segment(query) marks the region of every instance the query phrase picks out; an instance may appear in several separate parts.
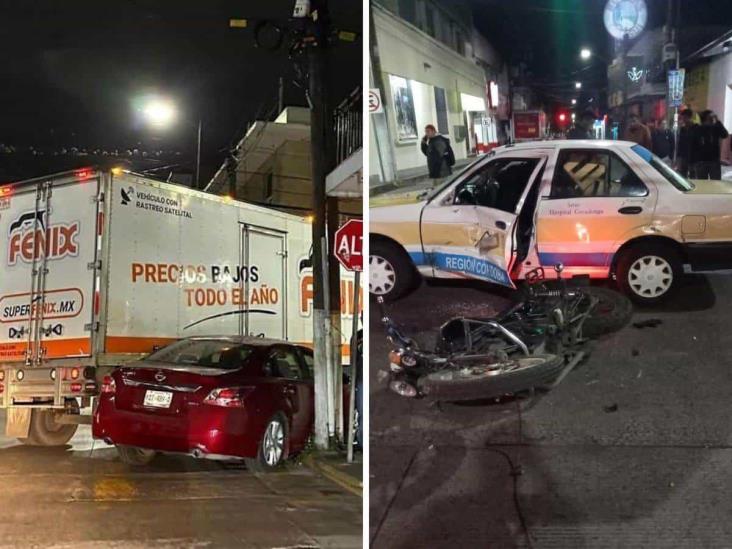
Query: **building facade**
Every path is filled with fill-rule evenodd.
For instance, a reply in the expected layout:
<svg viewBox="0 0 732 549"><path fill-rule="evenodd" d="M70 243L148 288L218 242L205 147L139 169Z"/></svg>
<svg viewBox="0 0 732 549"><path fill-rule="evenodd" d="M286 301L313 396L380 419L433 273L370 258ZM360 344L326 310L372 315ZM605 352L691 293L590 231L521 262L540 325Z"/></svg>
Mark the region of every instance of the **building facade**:
<svg viewBox="0 0 732 549"><path fill-rule="evenodd" d="M446 2L431 0L382 0L372 3L371 15L372 19L370 86L379 90L383 106L383 111L371 115L370 150L370 187L376 187L389 183L425 177L427 172L426 162L420 148L425 126L432 123L441 134L450 139L458 165L466 163L472 157L485 152L497 144L500 138L499 111L502 99L506 103L505 88L506 74L497 55L485 39L477 40L469 7L462 2Z"/></svg>

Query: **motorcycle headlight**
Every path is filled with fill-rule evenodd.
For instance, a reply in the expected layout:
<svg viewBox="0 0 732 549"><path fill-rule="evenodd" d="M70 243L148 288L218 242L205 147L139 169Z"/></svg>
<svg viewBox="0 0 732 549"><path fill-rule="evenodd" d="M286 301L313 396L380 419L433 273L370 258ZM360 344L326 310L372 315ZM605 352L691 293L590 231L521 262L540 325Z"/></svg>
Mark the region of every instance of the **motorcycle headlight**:
<svg viewBox="0 0 732 549"><path fill-rule="evenodd" d="M417 391L416 387L405 381L401 380L395 380L390 383L390 389L400 395L405 397L412 398L417 397Z"/></svg>

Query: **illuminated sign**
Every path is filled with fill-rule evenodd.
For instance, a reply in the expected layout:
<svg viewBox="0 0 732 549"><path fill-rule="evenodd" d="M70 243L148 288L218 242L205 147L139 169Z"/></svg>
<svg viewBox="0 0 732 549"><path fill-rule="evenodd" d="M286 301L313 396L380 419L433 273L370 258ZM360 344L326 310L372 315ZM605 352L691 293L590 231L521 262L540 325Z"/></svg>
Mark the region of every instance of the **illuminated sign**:
<svg viewBox="0 0 732 549"><path fill-rule="evenodd" d="M636 67L632 67L631 69L627 71L628 78L633 82L638 82L642 77L644 73L644 69L637 69Z"/></svg>
<svg viewBox="0 0 732 549"><path fill-rule="evenodd" d="M637 37L643 30L647 22L648 14L646 5L644 0L608 0L604 12L604 23L606 28L610 35L617 39L622 39L626 36L631 39Z"/></svg>

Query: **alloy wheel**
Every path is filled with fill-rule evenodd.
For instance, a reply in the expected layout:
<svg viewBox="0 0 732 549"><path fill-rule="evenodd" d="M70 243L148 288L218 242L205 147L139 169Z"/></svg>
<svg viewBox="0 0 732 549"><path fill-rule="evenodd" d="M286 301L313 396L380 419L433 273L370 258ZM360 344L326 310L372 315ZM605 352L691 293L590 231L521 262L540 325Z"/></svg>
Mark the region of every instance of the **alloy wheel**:
<svg viewBox="0 0 732 549"><path fill-rule="evenodd" d="M265 433L263 443L263 456L268 466L273 467L279 464L282 458L284 451L284 429L281 422L276 419L270 422Z"/></svg>
<svg viewBox="0 0 732 549"><path fill-rule="evenodd" d="M382 257L375 255L371 255L369 263L369 286L370 292L376 295L385 295L392 291L395 285L396 279L396 275L395 270L389 261Z"/></svg>
<svg viewBox="0 0 732 549"><path fill-rule="evenodd" d="M633 263L628 271L628 283L633 292L642 297L649 298L655 298L661 296L669 290L673 282L673 271L671 266L667 260L661 257L652 255L648 255L639 258Z"/></svg>

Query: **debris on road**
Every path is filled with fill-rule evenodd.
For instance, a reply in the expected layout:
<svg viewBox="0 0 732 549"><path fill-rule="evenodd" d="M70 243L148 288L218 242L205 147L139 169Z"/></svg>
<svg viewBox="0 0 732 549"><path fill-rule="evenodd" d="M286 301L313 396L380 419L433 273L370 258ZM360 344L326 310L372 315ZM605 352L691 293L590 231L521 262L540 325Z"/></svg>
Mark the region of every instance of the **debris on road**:
<svg viewBox="0 0 732 549"><path fill-rule="evenodd" d="M647 327L654 328L658 326L664 322L660 319L656 318L647 319L642 321L635 322L631 325L638 329L642 329Z"/></svg>
<svg viewBox="0 0 732 549"><path fill-rule="evenodd" d="M614 404L606 406L603 407L603 411L607 413L613 413L617 411L618 407L617 403L614 403Z"/></svg>

